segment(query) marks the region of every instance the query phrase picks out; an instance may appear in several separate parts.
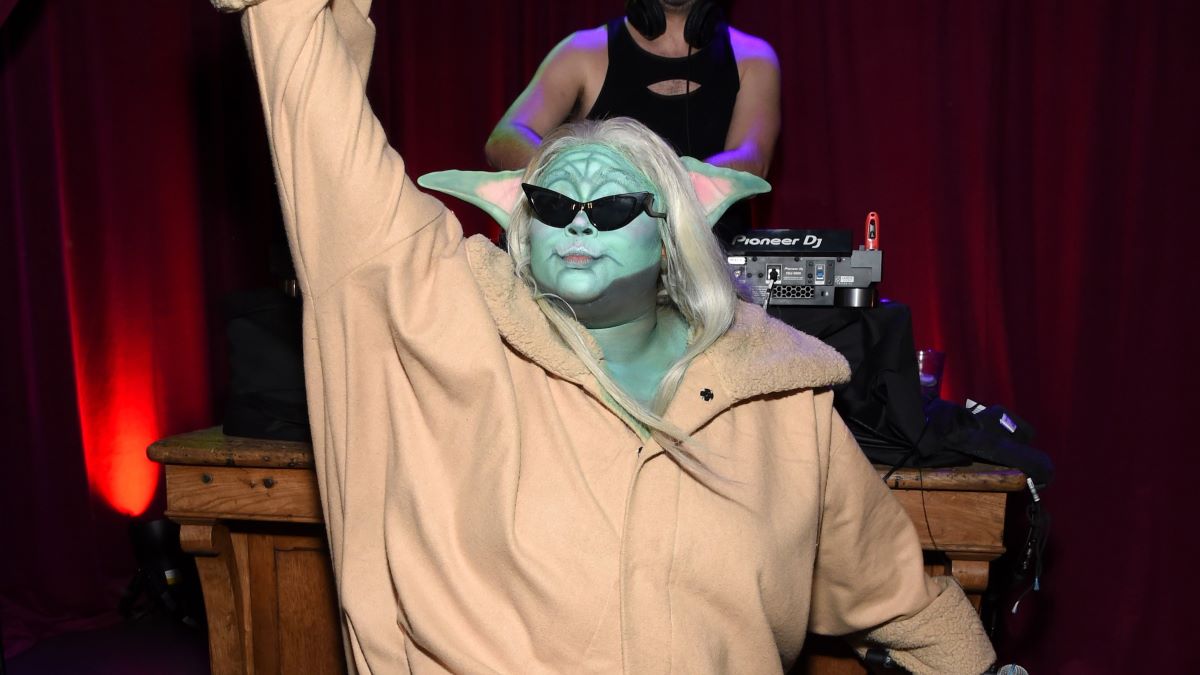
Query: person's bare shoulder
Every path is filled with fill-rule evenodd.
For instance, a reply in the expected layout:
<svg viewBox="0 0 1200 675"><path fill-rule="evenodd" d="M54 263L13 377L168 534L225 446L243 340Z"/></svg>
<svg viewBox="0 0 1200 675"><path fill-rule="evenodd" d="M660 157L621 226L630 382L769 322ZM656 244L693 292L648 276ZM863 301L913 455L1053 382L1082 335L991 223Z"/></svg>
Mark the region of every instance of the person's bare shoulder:
<svg viewBox="0 0 1200 675"><path fill-rule="evenodd" d="M730 39L735 59L741 69L751 62L770 66L777 70L779 66L778 58L772 46L764 39L749 34L730 26Z"/></svg>
<svg viewBox="0 0 1200 675"><path fill-rule="evenodd" d="M579 30L570 34L553 49L547 60L551 64L560 64L573 68L590 68L599 60L607 61L607 30L605 26L600 26L596 28Z"/></svg>
<svg viewBox="0 0 1200 675"><path fill-rule="evenodd" d="M580 30L571 34L567 40L573 49L582 52L590 53L603 52L607 51L607 25L603 25L593 28Z"/></svg>
<svg viewBox="0 0 1200 675"><path fill-rule="evenodd" d="M556 78L560 84L568 84L577 94L576 104L570 118L577 119L584 117L593 105L603 84L608 66L607 27L603 25L595 28L576 31L563 40L548 59L548 69L558 71Z"/></svg>

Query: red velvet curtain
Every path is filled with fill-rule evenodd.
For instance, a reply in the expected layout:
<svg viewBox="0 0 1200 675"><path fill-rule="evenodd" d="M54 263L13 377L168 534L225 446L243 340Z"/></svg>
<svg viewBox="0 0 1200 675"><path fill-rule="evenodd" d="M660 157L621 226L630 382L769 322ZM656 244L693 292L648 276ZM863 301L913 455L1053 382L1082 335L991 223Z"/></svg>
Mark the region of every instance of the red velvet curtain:
<svg viewBox="0 0 1200 675"><path fill-rule="evenodd" d="M1195 362L1186 352L1200 337L1187 315L1197 238L1188 199L1200 193L1196 79L1200 54L1191 35L1200 6L1187 0L943 1L766 0L734 3L735 24L774 43L783 66L784 126L771 179L776 191L755 206L757 226L859 228L867 210L880 211L887 264L883 294L912 306L917 342L949 353L944 396L1002 403L1030 421L1060 472L1046 499L1054 520L1043 587L1004 625L1000 656L1040 673L1183 672L1196 593L1187 564L1196 558L1188 465ZM236 18L216 15L204 2L21 0L0 26L0 282L0 315L11 318L0 349L5 451L0 454L0 622L9 654L53 632L112 620L116 595L133 570L124 528L131 518L161 514L161 482L139 454L151 438L217 422L225 383L220 298L226 291L267 282L267 245L280 227L265 140ZM600 23L622 7L619 2L499 3L379 2L373 12L380 33L370 88L375 107L414 174L445 168L482 168L483 139L549 48L571 30ZM455 202L469 230L491 231L485 217Z"/></svg>

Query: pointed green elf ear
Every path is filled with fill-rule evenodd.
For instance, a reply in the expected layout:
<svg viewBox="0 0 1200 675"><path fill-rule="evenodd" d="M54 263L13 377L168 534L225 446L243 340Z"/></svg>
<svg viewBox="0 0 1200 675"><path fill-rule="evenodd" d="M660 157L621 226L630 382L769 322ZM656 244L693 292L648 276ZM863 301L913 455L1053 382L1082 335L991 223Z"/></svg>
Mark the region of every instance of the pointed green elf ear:
<svg viewBox="0 0 1200 675"><path fill-rule="evenodd" d="M711 228L730 206L741 199L757 194L769 192L771 188L768 182L750 173L728 168L711 165L691 157L680 158L690 175L694 189L707 216Z"/></svg>
<svg viewBox="0 0 1200 675"><path fill-rule="evenodd" d="M495 172L449 170L425 174L417 179L417 183L422 187L452 195L481 208L496 221L502 229L507 230L511 214L523 194L521 186L521 177L524 171L518 170Z"/></svg>

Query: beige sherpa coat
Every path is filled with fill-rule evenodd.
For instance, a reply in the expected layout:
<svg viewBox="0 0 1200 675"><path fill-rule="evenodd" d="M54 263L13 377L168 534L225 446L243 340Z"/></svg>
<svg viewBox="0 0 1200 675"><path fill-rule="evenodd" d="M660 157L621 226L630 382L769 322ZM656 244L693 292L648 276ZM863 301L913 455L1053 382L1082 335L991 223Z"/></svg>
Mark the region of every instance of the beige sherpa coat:
<svg viewBox="0 0 1200 675"><path fill-rule="evenodd" d="M993 656L977 620L957 585L927 579L913 528L832 409L828 386L847 377L847 365L834 351L743 304L730 332L691 365L665 417L694 436L708 465L727 480L720 495L686 474L653 441L643 438L610 408L592 376L559 340L514 275L508 258L481 237L465 241L455 215L411 184L363 95L374 35L361 0L270 0L247 11L243 21L261 89L286 223L305 299L305 357L317 466L352 668L364 673L779 673L794 661L809 630L833 635L864 631L896 647L899 660L918 672L982 672Z"/></svg>

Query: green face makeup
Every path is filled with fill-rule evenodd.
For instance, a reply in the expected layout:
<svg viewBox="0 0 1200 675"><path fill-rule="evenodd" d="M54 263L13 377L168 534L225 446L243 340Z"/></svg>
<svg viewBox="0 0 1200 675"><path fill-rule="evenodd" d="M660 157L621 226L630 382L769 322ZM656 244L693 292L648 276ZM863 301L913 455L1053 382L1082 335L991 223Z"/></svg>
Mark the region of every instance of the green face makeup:
<svg viewBox="0 0 1200 675"><path fill-rule="evenodd" d="M622 228L606 232L598 231L591 223L586 213L580 210L566 227L551 227L534 218L531 224L530 247L532 273L541 291L559 296L571 305L580 321L590 328L609 327L625 323L654 309L661 256L660 220L643 212ZM541 173L535 184L583 203L618 194L654 191L654 187L627 161L612 149L597 145L585 145L570 150L555 158Z"/></svg>

